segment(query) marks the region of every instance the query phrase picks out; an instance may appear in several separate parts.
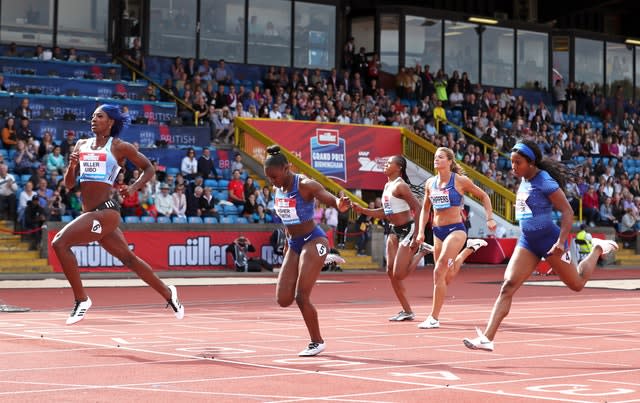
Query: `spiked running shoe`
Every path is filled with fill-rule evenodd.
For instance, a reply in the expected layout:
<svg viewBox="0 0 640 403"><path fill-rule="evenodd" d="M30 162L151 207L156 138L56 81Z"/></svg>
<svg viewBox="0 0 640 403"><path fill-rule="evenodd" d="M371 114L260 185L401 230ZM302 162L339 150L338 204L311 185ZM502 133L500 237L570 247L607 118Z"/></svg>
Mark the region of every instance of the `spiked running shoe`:
<svg viewBox="0 0 640 403"><path fill-rule="evenodd" d="M467 240L466 246L467 248L471 248L475 252L482 247L483 247L487 246L487 242L481 239L475 239L471 238Z"/></svg>
<svg viewBox="0 0 640 403"><path fill-rule="evenodd" d="M591 242L593 247L598 246L602 249L602 255L605 255L613 251L619 250L618 249L618 245L615 241L596 238L592 238Z"/></svg>
<svg viewBox="0 0 640 403"><path fill-rule="evenodd" d="M333 263L338 264L343 264L347 261L345 259L338 255L336 254L330 253L326 256L324 264L329 264Z"/></svg>
<svg viewBox="0 0 640 403"><path fill-rule="evenodd" d="M418 325L418 327L422 329L426 329L439 328L440 326L439 320L435 319L430 315L429 315L427 319Z"/></svg>
<svg viewBox="0 0 640 403"><path fill-rule="evenodd" d="M87 311L91 307L92 303L91 299L88 296L85 301L75 301L75 305L72 311L66 321L66 324L69 325L76 323L83 319Z"/></svg>
<svg viewBox="0 0 640 403"><path fill-rule="evenodd" d="M324 351L325 347L325 343L310 342L306 349L300 352L298 355L302 357L307 357L314 356Z"/></svg>
<svg viewBox="0 0 640 403"><path fill-rule="evenodd" d="M414 319L416 315L412 312L410 312L400 311L399 313L389 318L389 321L410 321Z"/></svg>
<svg viewBox="0 0 640 403"><path fill-rule="evenodd" d="M476 330L478 337L471 339L466 338L462 340L466 347L470 349L475 350L493 351L494 347L494 343L485 336L480 329L476 328Z"/></svg>
<svg viewBox="0 0 640 403"><path fill-rule="evenodd" d="M183 319L184 315L184 307L180 302L178 298L177 291L176 287L172 285L168 286L171 292L171 298L167 302L167 306L172 308L177 319Z"/></svg>

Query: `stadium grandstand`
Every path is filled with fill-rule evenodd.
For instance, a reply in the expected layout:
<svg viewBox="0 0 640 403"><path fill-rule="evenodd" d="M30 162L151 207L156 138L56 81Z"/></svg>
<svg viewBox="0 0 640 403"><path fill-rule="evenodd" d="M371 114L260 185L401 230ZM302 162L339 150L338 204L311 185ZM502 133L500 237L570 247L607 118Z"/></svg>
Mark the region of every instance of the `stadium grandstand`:
<svg viewBox="0 0 640 403"><path fill-rule="evenodd" d="M0 125L0 210L3 220L0 270L5 272L60 271L60 264L51 255L49 240L68 222L81 213L79 192L65 189L62 178L74 141L91 136L89 120L97 104L111 103L129 111L133 123L122 135L154 163L157 174L144 190L120 200L126 237L140 255L161 250L151 264L161 269L232 269L224 248L241 233L252 234L260 257L276 265L280 262L268 240L278 225L273 210L273 196L262 169L266 146L275 142L283 146L297 171L313 176L336 195L342 190L360 204L375 202L382 192L381 167L387 156L402 153L411 161L416 192L433 171L433 152L439 145L451 148L469 176L490 195L501 226L497 238L514 238L517 230L513 212L517 182L510 168L509 150L520 139L534 139L544 156L564 162L574 173L565 190L576 216L575 223L624 244L616 259L622 264L637 265L637 232L640 227L640 28L634 19L640 3L629 1L549 1L424 1L419 7L410 2L328 0L324 1L246 0L102 1L77 9L74 2L26 0L0 3ZM314 218L332 231L336 248L346 243L347 268L379 268L382 264L382 228L373 227L366 256L357 256L354 247L360 236L355 216L340 227L320 205ZM119 269L121 265L95 244L75 250L84 270ZM116 182L113 195L141 174L128 164ZM503 262L508 256L506 242L485 263ZM483 237L482 219L470 217L472 234ZM475 201L468 200L470 211L480 211ZM220 234L217 238L203 234L214 229ZM39 208L30 205L36 194Z"/></svg>

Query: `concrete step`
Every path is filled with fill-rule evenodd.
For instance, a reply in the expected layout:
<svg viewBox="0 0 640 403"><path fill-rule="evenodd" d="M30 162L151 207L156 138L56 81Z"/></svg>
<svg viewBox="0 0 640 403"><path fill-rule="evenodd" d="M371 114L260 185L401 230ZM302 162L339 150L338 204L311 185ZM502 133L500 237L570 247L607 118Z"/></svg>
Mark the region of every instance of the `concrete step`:
<svg viewBox="0 0 640 403"><path fill-rule="evenodd" d="M49 273L53 272L52 266L46 265L39 265L35 264L16 267L17 266L8 266L4 264L0 266L0 273L16 273L20 274L25 273Z"/></svg>
<svg viewBox="0 0 640 403"><path fill-rule="evenodd" d="M26 251L19 250L21 251L4 252L4 253L0 252L0 261L4 262L9 261L18 261L23 260L27 261L32 261L40 258L40 251L34 251L24 250Z"/></svg>
<svg viewBox="0 0 640 403"><path fill-rule="evenodd" d="M340 265L340 268L344 270L359 270L357 269L375 270L380 269L380 266L372 260L371 256L366 255L364 256L357 256L357 253L355 249L339 249L340 254L346 261L346 263Z"/></svg>
<svg viewBox="0 0 640 403"><path fill-rule="evenodd" d="M0 242L0 256L4 253L9 253L17 251L28 251L29 249L29 244L27 243L11 240L13 241L4 241Z"/></svg>

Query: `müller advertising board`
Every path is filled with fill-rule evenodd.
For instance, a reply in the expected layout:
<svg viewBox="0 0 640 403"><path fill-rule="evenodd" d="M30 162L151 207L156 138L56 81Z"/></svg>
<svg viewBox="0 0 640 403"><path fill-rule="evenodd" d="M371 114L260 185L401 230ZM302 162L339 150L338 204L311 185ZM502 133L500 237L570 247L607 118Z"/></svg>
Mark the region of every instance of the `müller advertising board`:
<svg viewBox="0 0 640 403"><path fill-rule="evenodd" d="M248 253L248 257L260 257L272 264L277 266L281 264L282 256L274 255L273 249L269 243L270 231L245 232L181 231L125 231L124 234L130 248L139 257L147 262L155 270L218 270L229 269L233 267L232 256L226 252L227 246L240 235L247 237L256 248L256 252ZM81 271L123 271L128 270L121 262L106 251L96 241L89 244L74 246L72 249ZM62 268L50 243L58 231L52 229L48 234L49 261L55 272L62 272Z"/></svg>

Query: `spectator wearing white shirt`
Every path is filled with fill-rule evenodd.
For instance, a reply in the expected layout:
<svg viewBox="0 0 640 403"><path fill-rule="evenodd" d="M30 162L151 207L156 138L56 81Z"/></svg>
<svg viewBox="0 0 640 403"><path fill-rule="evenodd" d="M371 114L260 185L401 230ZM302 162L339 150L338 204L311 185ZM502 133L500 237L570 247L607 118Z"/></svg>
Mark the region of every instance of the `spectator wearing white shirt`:
<svg viewBox="0 0 640 403"><path fill-rule="evenodd" d="M186 211L187 205L185 193L185 184L178 184L175 189L174 193L172 195L173 202L172 209L172 217L179 217L183 218L186 217Z"/></svg>
<svg viewBox="0 0 640 403"><path fill-rule="evenodd" d="M156 195L155 200L155 205L158 212L159 216L163 216L170 217L173 212L173 196L169 193L170 187L167 183L160 184L160 193Z"/></svg>
<svg viewBox="0 0 640 403"><path fill-rule="evenodd" d="M193 180L197 174L197 160L195 156L196 154L194 148L188 148L186 156L182 159L181 166L181 172L186 180Z"/></svg>
<svg viewBox="0 0 640 403"><path fill-rule="evenodd" d="M276 101L273 106L269 113L269 118L272 119L277 119L279 120L283 118L282 114L280 111L280 107L278 103Z"/></svg>
<svg viewBox="0 0 640 403"><path fill-rule="evenodd" d="M0 164L0 218L5 219L15 219L16 211L16 195L18 188L14 176L8 173L8 167L4 164Z"/></svg>

